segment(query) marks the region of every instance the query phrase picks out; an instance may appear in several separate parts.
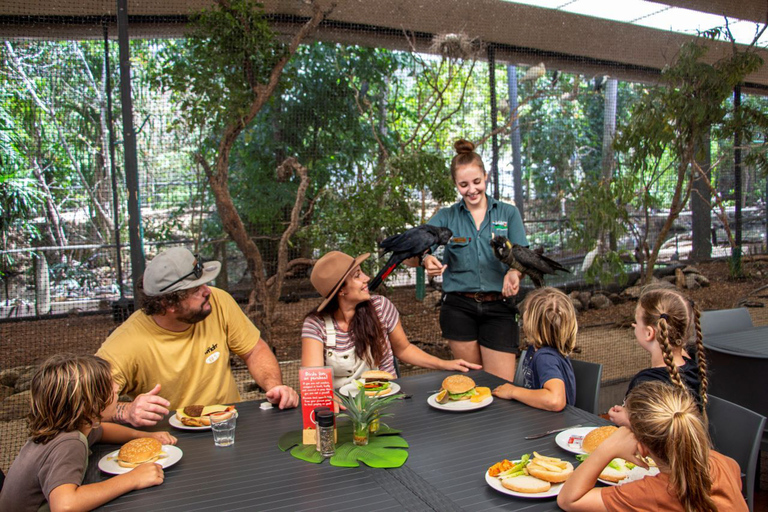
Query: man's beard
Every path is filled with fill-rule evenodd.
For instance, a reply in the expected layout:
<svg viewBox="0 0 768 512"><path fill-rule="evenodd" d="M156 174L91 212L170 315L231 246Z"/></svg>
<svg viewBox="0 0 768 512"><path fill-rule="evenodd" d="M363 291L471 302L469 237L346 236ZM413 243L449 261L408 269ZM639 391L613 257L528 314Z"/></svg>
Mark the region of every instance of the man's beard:
<svg viewBox="0 0 768 512"><path fill-rule="evenodd" d="M200 306L200 310L194 311L185 311L183 315L177 316L177 320L191 325L199 322L203 320L212 312L212 308L206 309L208 310L203 309L206 304L210 304L207 302Z"/></svg>

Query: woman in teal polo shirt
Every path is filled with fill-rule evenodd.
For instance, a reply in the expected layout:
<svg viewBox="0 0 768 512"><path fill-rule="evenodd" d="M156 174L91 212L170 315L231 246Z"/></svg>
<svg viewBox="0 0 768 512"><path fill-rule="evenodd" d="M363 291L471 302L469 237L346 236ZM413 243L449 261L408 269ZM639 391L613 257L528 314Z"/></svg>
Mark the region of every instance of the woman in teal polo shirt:
<svg viewBox="0 0 768 512"><path fill-rule="evenodd" d="M440 210L429 220L428 224L450 228L454 235L445 248L444 264L433 255L426 256L422 263L429 276L443 275L443 301L441 306L440 321L443 337L447 339L454 356L473 363L482 364L484 370L512 382L514 378L519 341L519 329L517 321L517 308L505 299L518 294L521 276L519 272L500 262L493 254L490 242L492 234L505 236L515 244L529 246L519 210L515 206L498 201L486 195L487 174L481 158L474 150L474 143L460 139L453 145L457 153L451 163L451 175L462 199L454 205Z"/></svg>

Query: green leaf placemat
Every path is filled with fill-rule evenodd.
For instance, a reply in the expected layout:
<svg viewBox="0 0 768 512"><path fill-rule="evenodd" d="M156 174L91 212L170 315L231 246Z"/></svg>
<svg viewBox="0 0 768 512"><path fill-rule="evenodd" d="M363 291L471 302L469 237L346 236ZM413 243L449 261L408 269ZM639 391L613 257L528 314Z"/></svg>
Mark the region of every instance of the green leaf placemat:
<svg viewBox="0 0 768 512"><path fill-rule="evenodd" d="M402 448L408 448L408 443L399 435L401 431L392 428L382 423L378 432L370 435L369 442L367 446L356 446L352 441L352 427L351 422L341 424L337 428L338 439L335 455L330 458L330 465L341 467L359 467L359 461L373 468L394 468L402 466L408 458L408 451ZM278 447L283 451L290 451L291 455L301 460L314 463L322 463L325 458L316 449L315 445L302 445L302 430L285 433L278 441Z"/></svg>

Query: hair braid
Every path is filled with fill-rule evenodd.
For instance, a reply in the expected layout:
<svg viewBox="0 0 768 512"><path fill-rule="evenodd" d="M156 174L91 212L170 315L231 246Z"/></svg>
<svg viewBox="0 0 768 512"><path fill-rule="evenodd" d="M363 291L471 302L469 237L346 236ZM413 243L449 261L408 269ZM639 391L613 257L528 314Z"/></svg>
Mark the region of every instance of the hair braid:
<svg viewBox="0 0 768 512"><path fill-rule="evenodd" d="M674 360L674 355L668 339L668 326L666 320L660 318L658 325L659 329L657 340L663 352L663 358L669 372L672 383L681 389L686 390L686 388L682 381L677 367Z"/></svg>
<svg viewBox="0 0 768 512"><path fill-rule="evenodd" d="M700 320L701 314L697 304L691 303L694 316L695 333L696 339L697 361L700 377L700 393L703 417L707 419L706 413L708 401L708 396L707 392L708 388L707 365Z"/></svg>

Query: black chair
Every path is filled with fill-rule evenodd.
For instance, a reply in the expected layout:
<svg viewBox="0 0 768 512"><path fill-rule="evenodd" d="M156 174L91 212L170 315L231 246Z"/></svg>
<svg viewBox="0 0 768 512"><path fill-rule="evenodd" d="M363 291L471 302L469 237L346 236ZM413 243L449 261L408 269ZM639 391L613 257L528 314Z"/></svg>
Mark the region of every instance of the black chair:
<svg viewBox="0 0 768 512"><path fill-rule="evenodd" d="M522 373L525 350L518 356L518 363L514 378L513 384L517 386L521 386L522 387L524 383L523 378L523 371Z"/></svg>
<svg viewBox="0 0 768 512"><path fill-rule="evenodd" d="M747 330L753 328L753 325L750 314L746 308L737 308L731 309L706 311L701 314L701 323L702 335L705 340L708 335L722 334L730 332Z"/></svg>
<svg viewBox="0 0 768 512"><path fill-rule="evenodd" d="M768 401L762 391L768 389L768 359L754 357L729 351L724 349L710 347L706 350L708 366L709 382L708 393L741 406L758 414L768 417ZM766 432L762 444L762 450L768 450L768 432Z"/></svg>
<svg viewBox="0 0 768 512"><path fill-rule="evenodd" d="M599 414L599 397L603 365L598 363L594 363L571 359L574 371L576 383L576 401L574 405L578 408L594 414Z"/></svg>
<svg viewBox="0 0 768 512"><path fill-rule="evenodd" d="M754 510L754 491L756 476L756 471L761 442L767 418L741 406L709 394L708 412L709 422L709 430L715 450L734 459L740 466L742 473L742 488L750 511Z"/></svg>

